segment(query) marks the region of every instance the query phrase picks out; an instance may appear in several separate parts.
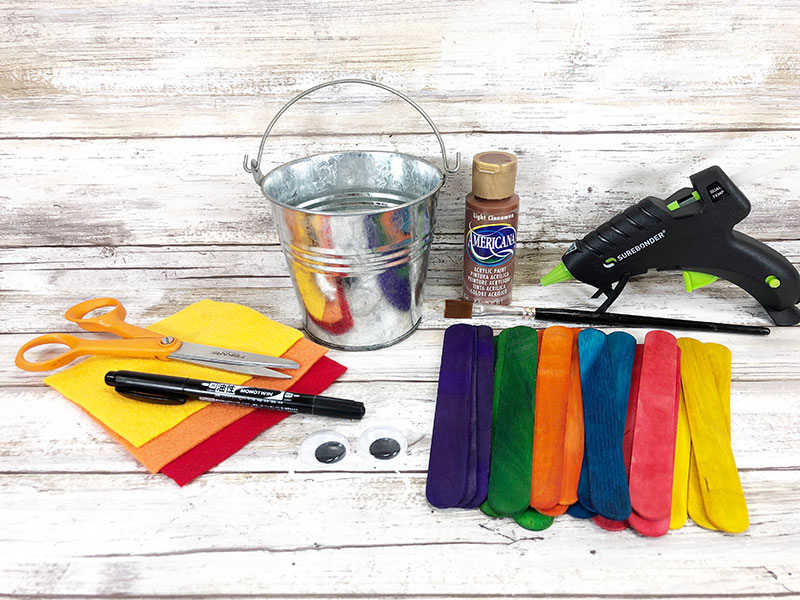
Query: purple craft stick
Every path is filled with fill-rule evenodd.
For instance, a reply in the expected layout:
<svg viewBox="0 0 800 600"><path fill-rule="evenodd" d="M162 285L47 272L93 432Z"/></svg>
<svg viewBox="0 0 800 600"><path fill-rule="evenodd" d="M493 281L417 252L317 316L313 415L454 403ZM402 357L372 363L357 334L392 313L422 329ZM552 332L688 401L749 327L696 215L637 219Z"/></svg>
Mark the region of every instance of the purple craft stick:
<svg viewBox="0 0 800 600"><path fill-rule="evenodd" d="M474 427L472 431L473 438L470 444L470 450L475 450L476 458L474 463L476 487L474 493L469 501L462 503L463 508L475 508L481 505L487 496L490 463L494 352L493 343L493 330L487 326L477 326L477 336L476 353L473 362L473 371L475 375L474 395L472 401L474 408ZM469 474L466 482L470 481ZM473 462L468 465L472 468Z"/></svg>
<svg viewBox="0 0 800 600"><path fill-rule="evenodd" d="M465 400L469 409L469 431L468 446L467 469L463 496L457 505L463 508L471 508L471 503L474 499L477 491L477 438L476 429L477 417L476 394L477 362L476 358L477 352L477 328L474 328L473 344L471 351L465 350L470 356L470 365L469 369L470 385L467 398Z"/></svg>
<svg viewBox="0 0 800 600"><path fill-rule="evenodd" d="M439 508L456 507L463 500L467 486L470 438L470 399L472 388L472 366L477 328L464 324L458 324L450 327L445 331L430 452L426 489L426 496L430 504Z"/></svg>

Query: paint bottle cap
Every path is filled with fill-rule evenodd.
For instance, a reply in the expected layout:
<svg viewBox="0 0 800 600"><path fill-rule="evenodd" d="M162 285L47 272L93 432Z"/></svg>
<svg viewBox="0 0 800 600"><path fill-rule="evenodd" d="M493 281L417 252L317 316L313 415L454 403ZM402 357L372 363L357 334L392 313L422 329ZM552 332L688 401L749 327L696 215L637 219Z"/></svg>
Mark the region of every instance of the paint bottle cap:
<svg viewBox="0 0 800 600"><path fill-rule="evenodd" d="M475 196L484 199L503 199L512 196L514 192L517 166L517 158L513 154L500 151L486 151L473 156L472 177L472 191Z"/></svg>

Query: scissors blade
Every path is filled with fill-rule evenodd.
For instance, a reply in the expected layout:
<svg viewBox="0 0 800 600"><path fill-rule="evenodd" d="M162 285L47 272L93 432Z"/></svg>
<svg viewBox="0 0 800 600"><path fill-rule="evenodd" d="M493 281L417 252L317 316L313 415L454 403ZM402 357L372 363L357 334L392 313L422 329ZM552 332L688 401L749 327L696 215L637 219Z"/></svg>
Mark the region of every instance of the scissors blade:
<svg viewBox="0 0 800 600"><path fill-rule="evenodd" d="M295 369L300 368L298 363L288 359L235 350L185 342L182 342L180 347L169 355L170 358L187 361L198 360L219 364L239 366L264 367L270 368Z"/></svg>
<svg viewBox="0 0 800 600"><path fill-rule="evenodd" d="M226 364L198 359L178 358L177 360L190 363L226 371L264 377L280 379L290 379L290 375L261 366L255 366ZM175 358L174 353L169 358Z"/></svg>

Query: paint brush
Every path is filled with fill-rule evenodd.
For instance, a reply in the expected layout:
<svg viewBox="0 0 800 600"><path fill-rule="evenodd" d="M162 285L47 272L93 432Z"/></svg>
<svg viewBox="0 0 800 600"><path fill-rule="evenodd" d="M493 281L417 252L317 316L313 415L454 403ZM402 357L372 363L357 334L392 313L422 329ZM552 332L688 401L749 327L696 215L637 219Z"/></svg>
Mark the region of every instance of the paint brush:
<svg viewBox="0 0 800 600"><path fill-rule="evenodd" d="M625 314L620 314L561 308L536 308L530 307L480 304L462 300L446 300L444 318L464 318L498 316L518 316L535 320L568 323L578 323L588 325L603 325L670 329L677 330L694 330L757 335L769 335L770 331L769 327L731 324Z"/></svg>

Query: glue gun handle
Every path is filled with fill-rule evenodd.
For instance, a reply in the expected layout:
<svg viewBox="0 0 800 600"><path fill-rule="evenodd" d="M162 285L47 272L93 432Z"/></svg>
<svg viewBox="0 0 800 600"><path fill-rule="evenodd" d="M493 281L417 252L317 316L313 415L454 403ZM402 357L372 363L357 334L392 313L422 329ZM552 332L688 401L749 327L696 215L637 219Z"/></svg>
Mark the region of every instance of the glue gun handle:
<svg viewBox="0 0 800 600"><path fill-rule="evenodd" d="M752 295L770 314L778 325L793 325L800 321L800 311L795 306L800 300L800 275L795 267L781 254L765 244L737 231L730 231L725 237L724 243L713 252L703 252L707 259L704 264L680 265L685 270L693 270L721 277L737 285Z"/></svg>

